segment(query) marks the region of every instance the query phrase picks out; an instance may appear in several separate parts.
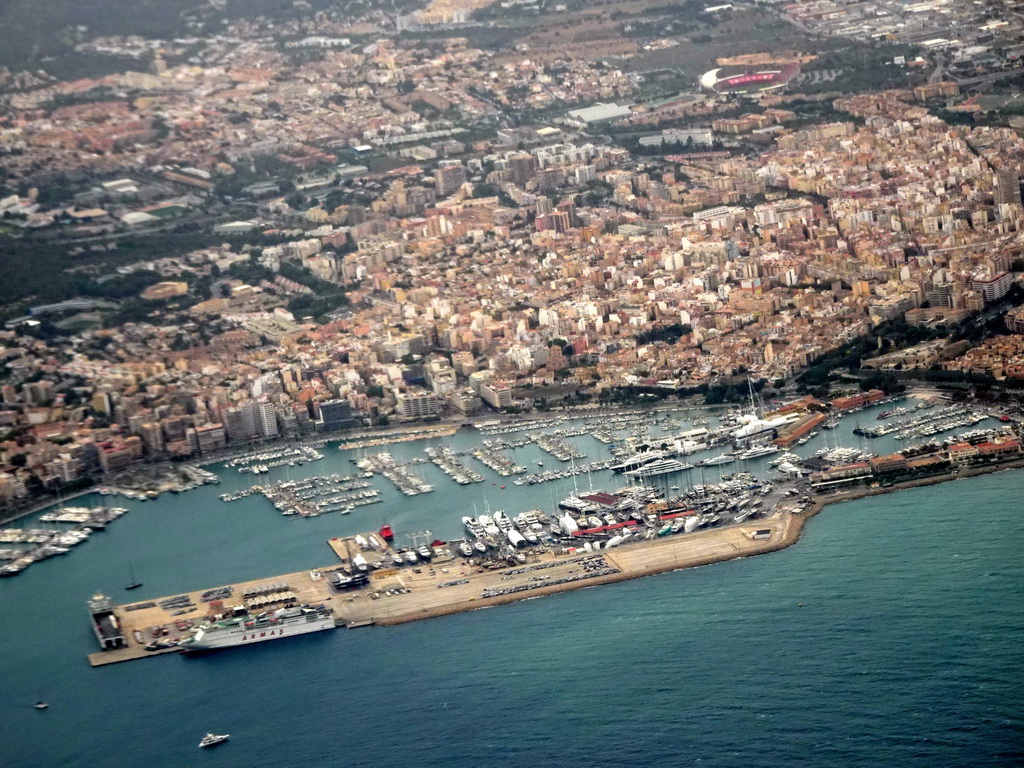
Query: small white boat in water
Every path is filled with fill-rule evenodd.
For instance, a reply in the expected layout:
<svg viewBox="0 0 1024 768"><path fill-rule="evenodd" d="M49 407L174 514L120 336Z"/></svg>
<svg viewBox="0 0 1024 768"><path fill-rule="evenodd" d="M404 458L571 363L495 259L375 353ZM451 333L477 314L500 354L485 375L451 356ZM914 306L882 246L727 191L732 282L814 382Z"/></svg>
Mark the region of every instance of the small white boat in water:
<svg viewBox="0 0 1024 768"><path fill-rule="evenodd" d="M224 742L228 740L230 736L229 734L217 735L218 734L207 733L199 743L199 748L208 748Z"/></svg>

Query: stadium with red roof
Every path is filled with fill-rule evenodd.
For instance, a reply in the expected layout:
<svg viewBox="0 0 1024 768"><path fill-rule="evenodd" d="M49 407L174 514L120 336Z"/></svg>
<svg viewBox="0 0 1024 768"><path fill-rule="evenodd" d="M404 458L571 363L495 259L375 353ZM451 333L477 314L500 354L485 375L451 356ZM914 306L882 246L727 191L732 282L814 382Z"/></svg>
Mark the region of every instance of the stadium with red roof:
<svg viewBox="0 0 1024 768"><path fill-rule="evenodd" d="M700 78L700 84L703 88L722 94L753 94L780 89L793 80L800 71L799 65L790 63L774 69L748 70L737 71L737 68L717 68L704 73Z"/></svg>

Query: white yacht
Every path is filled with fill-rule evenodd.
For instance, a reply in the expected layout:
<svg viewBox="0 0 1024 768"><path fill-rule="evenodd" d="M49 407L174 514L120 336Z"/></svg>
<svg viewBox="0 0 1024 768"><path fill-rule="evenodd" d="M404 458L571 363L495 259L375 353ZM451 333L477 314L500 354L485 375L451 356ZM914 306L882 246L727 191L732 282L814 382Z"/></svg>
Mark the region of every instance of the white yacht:
<svg viewBox="0 0 1024 768"><path fill-rule="evenodd" d="M224 742L230 738L229 734L216 735L218 734L207 733L199 743L199 748L208 748Z"/></svg>
<svg viewBox="0 0 1024 768"><path fill-rule="evenodd" d="M744 460L758 458L778 453L781 449L777 446L768 444L770 445L753 446L742 453L737 457Z"/></svg>
<svg viewBox="0 0 1024 768"><path fill-rule="evenodd" d="M648 477L672 473L692 468L693 464L685 464L675 459L660 459L628 472L626 474L632 477Z"/></svg>
<svg viewBox="0 0 1024 768"><path fill-rule="evenodd" d="M659 451L649 451L635 454L609 467L612 471L619 472L624 472L636 469L656 460L664 458L665 454Z"/></svg>
<svg viewBox="0 0 1024 768"><path fill-rule="evenodd" d="M715 466L727 464L732 462L736 459L728 454L721 454L717 456L703 461L702 466Z"/></svg>

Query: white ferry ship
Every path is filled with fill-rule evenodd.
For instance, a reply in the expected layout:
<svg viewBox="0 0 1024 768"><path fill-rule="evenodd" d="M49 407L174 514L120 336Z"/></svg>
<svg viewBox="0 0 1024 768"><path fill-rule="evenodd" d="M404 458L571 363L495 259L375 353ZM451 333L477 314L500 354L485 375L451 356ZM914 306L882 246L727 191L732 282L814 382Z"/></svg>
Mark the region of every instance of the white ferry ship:
<svg viewBox="0 0 1024 768"><path fill-rule="evenodd" d="M321 605L291 607L252 615L243 607L236 607L228 617L215 621L204 622L178 644L183 652L199 651L244 645L335 628L334 616L329 609Z"/></svg>

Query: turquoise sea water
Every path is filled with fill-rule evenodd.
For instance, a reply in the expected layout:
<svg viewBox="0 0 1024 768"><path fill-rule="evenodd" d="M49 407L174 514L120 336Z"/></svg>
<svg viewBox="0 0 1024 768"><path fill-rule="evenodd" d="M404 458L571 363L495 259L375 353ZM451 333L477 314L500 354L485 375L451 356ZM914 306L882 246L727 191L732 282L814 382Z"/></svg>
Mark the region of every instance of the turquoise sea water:
<svg viewBox="0 0 1024 768"><path fill-rule="evenodd" d="M486 495L492 508L525 509L560 493L548 486L500 489L500 483L458 488L431 466L421 468L439 490L409 501L377 479L389 502L340 515L298 521L280 517L261 497L223 505L215 496L247 477L226 469L223 485L143 504L65 557L51 559L0 583L0 766L183 766L192 762L222 766L437 766L524 765L881 766L1020 765L1024 759L1021 639L1024 635L1023 472L1008 472L829 507L809 524L800 543L784 552L390 628L344 630L187 658L171 655L91 670L84 657L96 648L84 602L98 588L123 602L129 556L144 587L130 596L140 599L331 563L328 537L373 528L385 517L402 532L429 527L443 537L458 535L461 511ZM196 742L208 730L233 734L230 743L200 753ZM325 460L291 472L344 471L343 456L336 451ZM395 455L422 455L421 443L390 447ZM44 713L30 708L41 697L51 705Z"/></svg>

